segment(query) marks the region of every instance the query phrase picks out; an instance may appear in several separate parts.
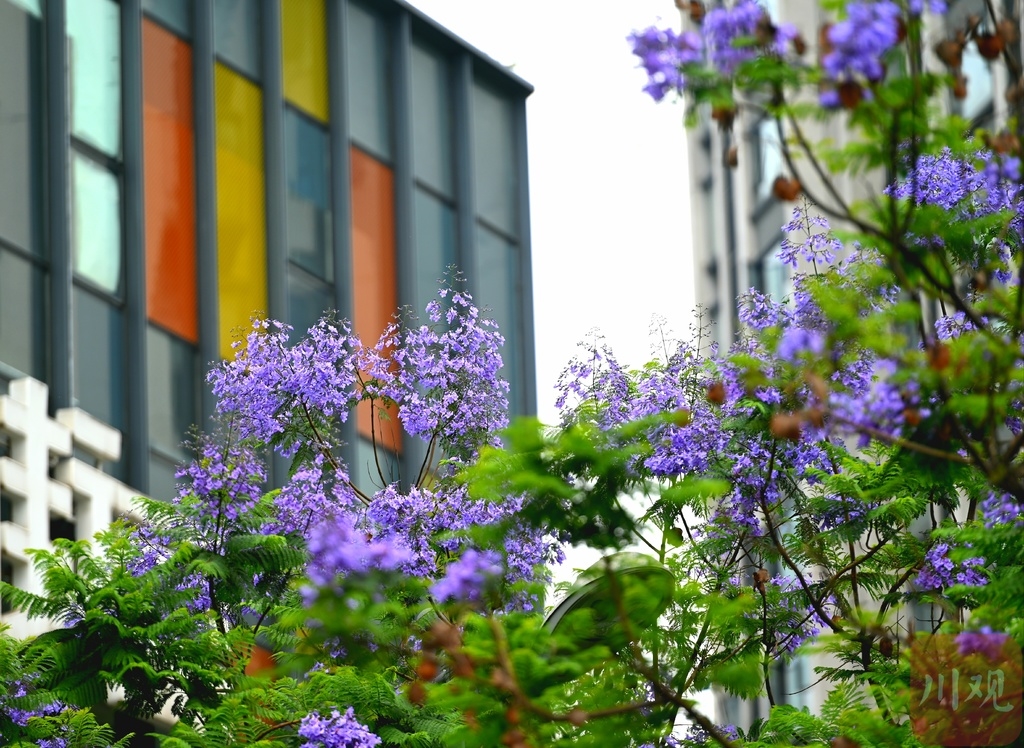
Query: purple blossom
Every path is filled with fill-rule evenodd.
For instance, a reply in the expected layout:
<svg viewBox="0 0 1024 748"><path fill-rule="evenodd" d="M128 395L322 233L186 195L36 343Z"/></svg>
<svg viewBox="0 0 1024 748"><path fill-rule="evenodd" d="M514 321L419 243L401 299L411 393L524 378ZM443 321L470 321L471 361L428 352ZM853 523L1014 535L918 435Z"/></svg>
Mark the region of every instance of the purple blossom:
<svg viewBox="0 0 1024 748"><path fill-rule="evenodd" d="M503 365L501 351L504 341L494 320L482 319L469 294L441 290L441 296L448 303L446 308L437 300L429 302L426 311L431 324L407 329L391 357L394 373L380 371L381 393L398 404L400 419L406 431L427 441L439 439L451 456L470 460L484 444L497 445L496 433L507 426L509 383L499 375Z"/></svg>
<svg viewBox="0 0 1024 748"><path fill-rule="evenodd" d="M810 213L805 206L798 205L794 210L792 218L782 229L786 235L783 239L777 256L780 261L794 269L798 267L798 256L809 262L820 262L832 265L842 248L841 242L833 235L828 221L824 217ZM796 242L791 239L791 235L798 232L803 235L801 240Z"/></svg>
<svg viewBox="0 0 1024 748"><path fill-rule="evenodd" d="M779 342L776 353L783 360L793 363L803 354L808 353L813 356L821 355L825 348L825 338L819 331L790 326L786 327Z"/></svg>
<svg viewBox="0 0 1024 748"><path fill-rule="evenodd" d="M303 718L298 729L298 735L306 740L300 748L372 748L382 742L380 737L370 731L367 726L355 719L353 707L349 707L343 715L336 709L332 711L330 718L322 718L316 710Z"/></svg>
<svg viewBox="0 0 1024 748"><path fill-rule="evenodd" d="M758 50L753 43L736 43L741 41L752 38L766 12L753 0L739 0L732 8L716 7L709 11L705 17L703 31L706 39L710 61L723 75L731 76L739 65L756 57Z"/></svg>
<svg viewBox="0 0 1024 748"><path fill-rule="evenodd" d="M364 574L372 570L391 571L397 570L411 558L409 549L388 540L379 540L368 538L366 533L355 528L351 517L344 515L336 515L317 524L309 531L308 548L311 557L307 571L312 583L321 586L332 585L337 578L352 574Z"/></svg>
<svg viewBox="0 0 1024 748"><path fill-rule="evenodd" d="M948 542L938 542L925 554L924 565L916 579L916 586L926 590L941 590L958 584L979 587L987 584L987 579L980 570L985 564L985 559L978 557L967 558L960 562L955 562L948 556L952 548Z"/></svg>
<svg viewBox="0 0 1024 748"><path fill-rule="evenodd" d="M994 632L990 626L983 626L975 631L963 631L955 637L960 655L965 656L975 653L981 653L988 661L995 662L1001 658L1004 645L1010 639L1006 633Z"/></svg>
<svg viewBox="0 0 1024 748"><path fill-rule="evenodd" d="M897 4L888 0L879 0L875 2L852 2L846 6L848 18L832 25L826 34L833 48L821 61L826 74L834 81L839 82L850 80L865 79L872 83L880 81L886 72L881 57L898 42L901 11Z"/></svg>
<svg viewBox="0 0 1024 748"><path fill-rule="evenodd" d="M989 529L1012 526L1018 528L1024 528L1024 505L1016 501L1011 494L992 492L986 499L981 502L980 507L985 527Z"/></svg>
<svg viewBox="0 0 1024 748"><path fill-rule="evenodd" d="M928 9L933 13L940 15L947 12L948 6L944 0L928 0L927 5ZM918 17L922 14L925 4L924 0L908 0L908 10L913 17Z"/></svg>
<svg viewBox="0 0 1024 748"><path fill-rule="evenodd" d="M670 28L662 29L653 26L641 31L635 31L626 39L631 43L634 55L640 58L641 64L648 76L648 82L644 89L655 101L661 101L671 90L681 94L687 84L682 70L683 66L702 62L702 41L699 35L691 31L678 34Z"/></svg>
<svg viewBox="0 0 1024 748"><path fill-rule="evenodd" d="M763 48L776 55L783 55L789 42L793 41L798 35L796 27L790 23L772 25L769 17L762 7L752 0L740 0L731 8L721 6L713 8L704 19L703 30L711 63L723 75L732 76L740 64L756 58ZM765 33L773 35L766 41L760 36ZM759 42L766 42L760 47Z"/></svg>
<svg viewBox="0 0 1024 748"><path fill-rule="evenodd" d="M262 488L267 478L265 465L251 444L246 442L230 442L225 444L208 437L200 438L196 448L197 456L191 463L176 472L176 477L181 481L175 503L186 503L193 507L200 520L225 520L234 521L251 510L262 495Z"/></svg>
<svg viewBox="0 0 1024 748"><path fill-rule="evenodd" d="M438 601L445 602L452 600L472 602L479 602L482 598L486 588L502 575L504 570L500 555L494 551L480 551L472 548L463 554L460 559L449 565L445 576L431 587L431 593Z"/></svg>

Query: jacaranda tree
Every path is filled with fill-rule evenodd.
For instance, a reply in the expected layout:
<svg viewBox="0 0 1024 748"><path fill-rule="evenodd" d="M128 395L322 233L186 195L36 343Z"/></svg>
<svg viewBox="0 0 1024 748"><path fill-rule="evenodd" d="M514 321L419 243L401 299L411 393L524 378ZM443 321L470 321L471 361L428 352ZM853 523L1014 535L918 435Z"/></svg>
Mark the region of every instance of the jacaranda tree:
<svg viewBox="0 0 1024 748"><path fill-rule="evenodd" d="M815 60L797 31L749 0L722 7L689 6L695 30L648 29L630 36L654 97L684 100L692 120L709 113L724 129L751 107L777 121L788 173L775 182L776 198L797 201L779 257L795 271L791 297L777 300L752 291L737 301L744 330L727 351L711 344L701 321L686 340L665 340L662 357L636 370L623 366L599 340L584 344L557 384L561 422L553 428L525 419L507 428L507 384L501 378L500 334L459 288L444 288L423 322L402 316L370 347L329 316L296 340L284 325L263 319L209 379L219 402L217 428L194 439L195 460L180 471L180 493L172 503L140 501L137 514L90 541L58 541L56 551L35 554L45 595L2 587L7 602L55 626L30 642L0 639L0 736L13 745L108 745L112 738L90 709L115 692L132 717L172 716L159 739L164 746L559 746L832 745L929 745L964 735L978 743L1005 738L1022 703L1019 646L1024 643L1024 389L1024 193L1019 162L1024 90L1016 47L1019 22L992 7L953 36L926 42L945 10L940 0L831 3ZM941 113L946 90L965 86L959 60L968 43L1008 71L1011 115L1003 133L972 134L966 121ZM941 694L929 712L914 683L934 663L989 673L965 718ZM817 712L794 709L772 686L775 666L814 651L827 696ZM545 583L565 541L606 551L554 610L546 610ZM752 724L717 725L695 705L707 688L769 703L768 717ZM375 441L374 480L362 480L342 458L340 425L367 410ZM863 203L847 204L830 175L868 172L888 185ZM853 134L845 147L810 141L807 122L836 119ZM417 443L424 458L411 472L393 477L394 453ZM916 603L933 606L935 631L915 631L905 611ZM260 651L273 653L274 667L257 667ZM270 459L279 489L266 491ZM929 68L930 48L946 67Z"/></svg>

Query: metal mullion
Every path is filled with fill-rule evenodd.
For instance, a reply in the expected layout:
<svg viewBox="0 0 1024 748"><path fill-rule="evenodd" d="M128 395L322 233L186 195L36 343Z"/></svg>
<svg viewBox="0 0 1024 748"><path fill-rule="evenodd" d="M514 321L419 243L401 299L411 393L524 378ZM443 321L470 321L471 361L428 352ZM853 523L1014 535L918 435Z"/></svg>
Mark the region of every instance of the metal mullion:
<svg viewBox="0 0 1024 748"><path fill-rule="evenodd" d="M263 87L264 179L265 194L266 249L268 304L267 314L272 319L288 321L288 289L287 285L288 251L286 207L287 203L284 146L284 107L282 61L281 0L261 0L261 37L262 47L261 72ZM279 486L287 479L289 463L275 452L271 460L270 485Z"/></svg>
<svg viewBox="0 0 1024 748"><path fill-rule="evenodd" d="M123 254L125 271L126 367L134 375L126 377L127 414L126 425L129 438L122 441L127 466L129 483L142 490L149 490L147 389L148 385L146 348L147 336L144 200L144 186L142 17L141 0L121 0L123 170L122 175Z"/></svg>
<svg viewBox="0 0 1024 748"><path fill-rule="evenodd" d="M408 12L402 10L392 22L392 48L393 60L392 97L394 145L395 227L397 282L399 306L414 302L416 272L413 215L414 176L413 172L412 91L411 49L412 43L411 18ZM400 473L404 484L409 485L417 479L415 474L426 455L426 445L420 440L404 439L402 452L399 456Z"/></svg>
<svg viewBox="0 0 1024 748"><path fill-rule="evenodd" d="M46 224L49 248L51 324L50 353L51 372L50 383L50 406L52 411L72 405L74 375L71 290L72 286L72 262L70 246L70 225L69 174L70 120L68 88L68 42L66 36L66 0L48 0L44 14L45 97L47 196Z"/></svg>
<svg viewBox="0 0 1024 748"><path fill-rule="evenodd" d="M533 302L530 211L529 206L529 195L526 100L524 96L514 102L514 118L516 157L516 167L518 172L517 217L518 243L519 247L517 272L520 286L519 291L514 297L519 299L521 306L518 316L522 326L521 345L521 370L519 374L522 380L521 390L523 415L535 415L537 410L537 394Z"/></svg>
<svg viewBox="0 0 1024 748"><path fill-rule="evenodd" d="M331 249L334 268L334 296L336 309L341 318L351 320L354 315L351 230L351 169L348 92L347 87L347 46L348 6L346 0L327 0L328 74L329 104L330 196L332 223ZM344 462L353 467L358 434L355 414L340 425L341 438L345 444L341 451Z"/></svg>
<svg viewBox="0 0 1024 748"><path fill-rule="evenodd" d="M193 0L193 97L194 129L196 246L199 325L199 353L202 364L203 383L200 383L202 418L209 423L215 413L216 401L209 387L204 386L206 369L219 359L219 322L216 211L216 153L214 67L215 62L213 16L212 4L206 0Z"/></svg>
<svg viewBox="0 0 1024 748"><path fill-rule="evenodd" d="M454 142L455 176L455 201L458 208L456 229L457 237L457 264L466 277L471 292L475 292L476 216L476 203L473 188L473 137L472 104L473 77L472 58L468 52L463 51L457 57L452 71L453 123L455 134Z"/></svg>

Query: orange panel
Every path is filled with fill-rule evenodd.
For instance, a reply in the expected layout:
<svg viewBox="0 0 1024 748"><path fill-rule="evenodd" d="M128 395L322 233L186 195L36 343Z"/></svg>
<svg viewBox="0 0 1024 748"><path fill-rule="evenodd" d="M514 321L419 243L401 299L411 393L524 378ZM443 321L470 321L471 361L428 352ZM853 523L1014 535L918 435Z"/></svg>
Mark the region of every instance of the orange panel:
<svg viewBox="0 0 1024 748"><path fill-rule="evenodd" d="M365 344L374 345L398 309L396 267L393 176L391 169L358 149L351 147L352 201L352 240L354 303L354 330ZM378 441L396 452L400 446L400 433L396 412L389 410L391 420L374 424ZM357 421L359 433L370 439L373 415L365 402L358 410Z"/></svg>
<svg viewBox="0 0 1024 748"><path fill-rule="evenodd" d="M192 66L190 46L149 20L143 20L144 157L145 231L147 278L147 307L149 320L195 344L198 339L195 234L194 145L192 98Z"/></svg>

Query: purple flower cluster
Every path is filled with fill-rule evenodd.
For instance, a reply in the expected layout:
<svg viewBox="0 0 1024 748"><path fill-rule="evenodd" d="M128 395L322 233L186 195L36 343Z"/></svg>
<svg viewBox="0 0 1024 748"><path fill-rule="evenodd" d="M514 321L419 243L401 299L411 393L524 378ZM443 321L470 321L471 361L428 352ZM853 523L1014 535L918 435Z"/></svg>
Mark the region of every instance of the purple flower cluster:
<svg viewBox="0 0 1024 748"><path fill-rule="evenodd" d="M288 345L289 327L271 320L254 320L253 327L244 344L235 342L236 357L211 371L209 378L214 394L218 399L218 412L230 417L242 437L269 443L292 423L297 414L314 413L320 418L346 420L349 412L359 398L357 390L357 356L360 345L347 324L339 325L325 318L312 327L304 338L292 347ZM281 452L287 456L294 453L299 443L281 444Z"/></svg>
<svg viewBox="0 0 1024 748"><path fill-rule="evenodd" d="M300 748L372 748L382 743L381 738L372 732L355 718L353 708L349 707L343 714L333 709L330 718L323 718L316 710L303 718L298 729L298 735L306 740Z"/></svg>
<svg viewBox="0 0 1024 748"><path fill-rule="evenodd" d="M675 742L674 745L683 746L687 748L696 748L717 744L712 739L710 733L698 724L692 723L687 728L681 742ZM740 739L738 730L735 725L727 724L725 725L715 725L718 732L726 737L730 740L736 741Z"/></svg>
<svg viewBox="0 0 1024 748"><path fill-rule="evenodd" d="M471 549L464 552L458 560L449 565L445 576L431 587L431 593L440 603L453 600L468 602L480 602L487 588L503 575L504 569L500 555L494 551L481 551Z"/></svg>
<svg viewBox="0 0 1024 748"><path fill-rule="evenodd" d="M806 206L796 205L792 218L782 229L785 235L777 256L780 261L794 269L798 268L798 256L808 262L830 264L834 262L842 247L841 243L831 232L830 224L827 219L808 210ZM803 234L801 241L794 241L790 236L795 233Z"/></svg>
<svg viewBox="0 0 1024 748"><path fill-rule="evenodd" d="M181 481L175 503L188 502L192 504L200 520L214 520L223 519L234 521L251 509L261 497L267 477L265 464L249 442L230 442L226 445L208 438L202 438L196 446L197 458L177 471L176 477Z"/></svg>
<svg viewBox="0 0 1024 748"><path fill-rule="evenodd" d="M1004 646L1010 639L1006 633L996 632L989 626L983 626L979 629L974 631L964 631L956 636L959 654L966 657L974 653L981 653L988 661L995 662L1001 659Z"/></svg>
<svg viewBox="0 0 1024 748"><path fill-rule="evenodd" d="M725 76L731 76L741 64L757 57L759 49L754 38L760 24L768 24L769 20L763 8L753 0L739 0L730 8L720 6L709 11L705 17L703 31L712 65ZM790 24L781 24L773 28L774 34L769 46L771 51L780 55L785 52L786 44L796 36L796 28Z"/></svg>
<svg viewBox="0 0 1024 748"><path fill-rule="evenodd" d="M901 11L897 4L888 0L877 0L873 2L853 2L846 5L848 18L832 25L826 34L833 49L823 57L822 64L826 75L835 82L866 80L872 84L884 78L885 67L881 57L898 42Z"/></svg>
<svg viewBox="0 0 1024 748"><path fill-rule="evenodd" d="M1004 493L992 492L980 505L981 512L985 527L991 529L998 527L1013 526L1017 528L1024 528L1024 505L1016 501L1012 495Z"/></svg>
<svg viewBox="0 0 1024 748"><path fill-rule="evenodd" d="M941 590L957 584L978 587L986 585L988 580L981 570L985 565L985 559L978 557L967 558L960 562L954 562L949 556L951 545L945 542L937 543L926 553L923 566L915 581L918 587L925 590Z"/></svg>
<svg viewBox="0 0 1024 748"><path fill-rule="evenodd" d="M686 85L686 80L682 70L685 65L701 63L703 58L701 37L697 33L689 31L678 34L670 28L662 29L653 26L641 31L635 31L626 39L631 43L634 55L638 56L649 79L644 89L655 101L660 101L670 92L682 93Z"/></svg>
<svg viewBox="0 0 1024 748"><path fill-rule="evenodd" d="M381 371L378 376L386 382L381 392L399 405L399 416L406 431L429 442L436 438L445 446L450 456L470 460L484 444L497 444L496 433L508 425L508 383L499 373L503 365L500 349L505 342L494 321L481 318L469 295L443 290L440 295L448 302L447 310L436 300L429 303L426 310L431 324L407 330L391 357L396 369L393 377Z"/></svg>
<svg viewBox="0 0 1024 748"><path fill-rule="evenodd" d="M409 550L393 540L380 540L371 538L367 533L354 527L352 517L346 514L338 514L315 525L309 531L308 546L310 557L308 574L311 581L320 586L328 586L334 584L338 577L350 574L364 574L372 570L395 571L410 560L411 554Z"/></svg>
<svg viewBox="0 0 1024 748"><path fill-rule="evenodd" d="M776 352L780 359L794 364L804 353L813 356L820 356L825 350L825 338L818 330L809 330L799 327L791 326L785 328L777 347Z"/></svg>

